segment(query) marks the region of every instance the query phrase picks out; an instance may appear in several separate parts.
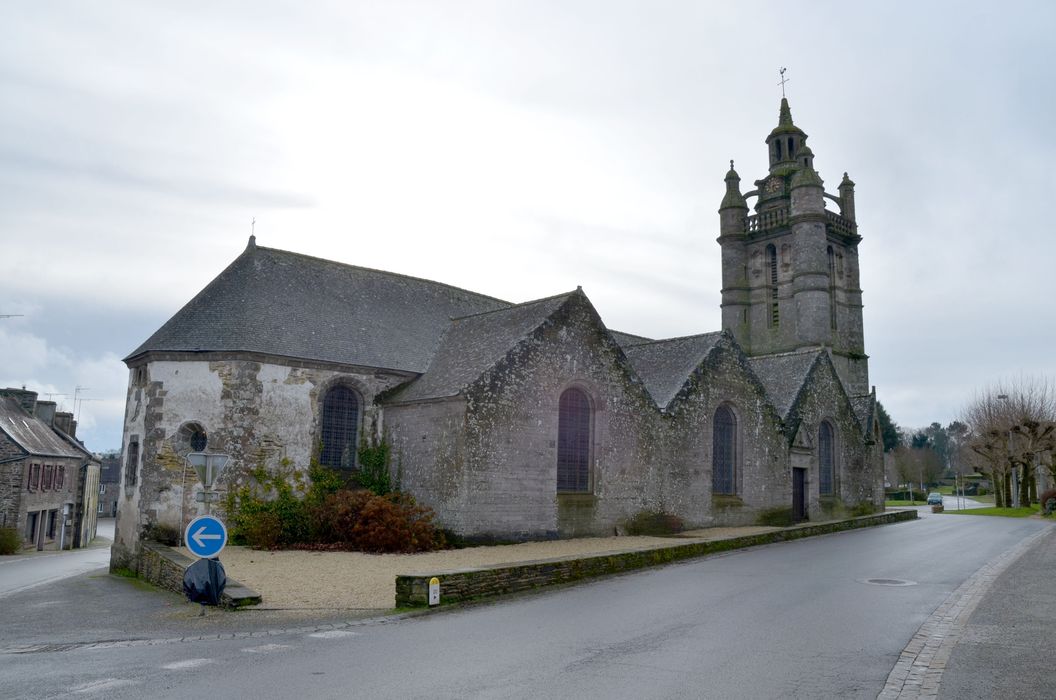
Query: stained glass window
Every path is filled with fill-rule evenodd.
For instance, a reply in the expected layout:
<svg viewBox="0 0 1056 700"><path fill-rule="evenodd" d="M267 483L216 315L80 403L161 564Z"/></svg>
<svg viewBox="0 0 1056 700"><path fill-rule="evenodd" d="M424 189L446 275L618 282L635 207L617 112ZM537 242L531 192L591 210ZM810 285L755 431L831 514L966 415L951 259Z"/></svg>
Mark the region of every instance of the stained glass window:
<svg viewBox="0 0 1056 700"><path fill-rule="evenodd" d="M736 471L735 467L736 449L736 420L731 410L725 406L720 406L715 414L713 433L713 465L713 492L720 494L736 494Z"/></svg>
<svg viewBox="0 0 1056 700"><path fill-rule="evenodd" d="M819 494L824 495L831 495L833 491L833 476L834 470L833 447L833 432L829 423L825 422L820 424L818 444L819 450Z"/></svg>
<svg viewBox="0 0 1056 700"><path fill-rule="evenodd" d="M557 490L565 492L586 492L590 490L591 435L592 411L589 399L581 389L571 388L563 392L559 401L558 451L557 478Z"/></svg>
<svg viewBox="0 0 1056 700"><path fill-rule="evenodd" d="M353 469L356 464L356 447L358 428L359 401L355 392L348 387L336 386L328 391L323 402L321 429L321 443L320 464L334 468Z"/></svg>

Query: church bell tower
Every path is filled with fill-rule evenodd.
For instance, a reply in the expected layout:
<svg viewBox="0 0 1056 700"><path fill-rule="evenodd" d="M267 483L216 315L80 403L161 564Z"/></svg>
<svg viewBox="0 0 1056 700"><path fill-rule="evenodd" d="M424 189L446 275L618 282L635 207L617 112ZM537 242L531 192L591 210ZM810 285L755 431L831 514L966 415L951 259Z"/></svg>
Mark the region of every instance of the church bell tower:
<svg viewBox="0 0 1056 700"><path fill-rule="evenodd" d="M850 396L869 393L867 358L864 347L858 256L859 237L855 217L854 184L845 172L837 196L824 192L824 183L814 167L814 155L807 143L807 134L794 124L787 98L781 98L778 124L767 137L769 172L754 183L755 189L742 194L733 161L725 178L726 192L719 209L722 258L722 322L749 356L769 355L821 347L828 349ZM826 209L826 199L836 204L839 213ZM754 198L756 203L750 210L748 200Z"/></svg>

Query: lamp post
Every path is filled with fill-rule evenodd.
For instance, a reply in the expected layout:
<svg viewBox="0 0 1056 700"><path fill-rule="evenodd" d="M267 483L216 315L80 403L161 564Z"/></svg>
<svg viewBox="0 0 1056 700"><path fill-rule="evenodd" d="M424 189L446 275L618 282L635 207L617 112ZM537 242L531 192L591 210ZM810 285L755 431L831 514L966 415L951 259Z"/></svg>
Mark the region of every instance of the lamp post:
<svg viewBox="0 0 1056 700"><path fill-rule="evenodd" d="M1012 492L1011 507L1015 508L1019 508L1019 498L1018 469L1012 460L1012 422L1010 418L1009 423L1007 443L1008 443L1007 449L1011 469L1012 483L1011 488ZM1006 407L1009 402L1008 394L999 394L997 398L1006 402Z"/></svg>

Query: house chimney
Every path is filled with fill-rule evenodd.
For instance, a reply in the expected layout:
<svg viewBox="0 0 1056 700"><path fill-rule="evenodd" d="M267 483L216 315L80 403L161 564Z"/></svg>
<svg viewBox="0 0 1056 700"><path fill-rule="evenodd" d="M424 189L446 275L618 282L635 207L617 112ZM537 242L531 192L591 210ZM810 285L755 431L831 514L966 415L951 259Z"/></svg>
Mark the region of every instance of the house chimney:
<svg viewBox="0 0 1056 700"><path fill-rule="evenodd" d="M50 427L55 427L55 422L57 406L55 402L51 401L37 401L35 408L35 416Z"/></svg>
<svg viewBox="0 0 1056 700"><path fill-rule="evenodd" d="M54 416L54 420L53 427L65 433L71 437L76 437L76 423L71 412L57 412Z"/></svg>
<svg viewBox="0 0 1056 700"><path fill-rule="evenodd" d="M22 389L12 388L8 388L0 389L0 396L8 397L18 401L22 408L30 415L35 415L35 409L37 396L36 392L24 390L24 386Z"/></svg>

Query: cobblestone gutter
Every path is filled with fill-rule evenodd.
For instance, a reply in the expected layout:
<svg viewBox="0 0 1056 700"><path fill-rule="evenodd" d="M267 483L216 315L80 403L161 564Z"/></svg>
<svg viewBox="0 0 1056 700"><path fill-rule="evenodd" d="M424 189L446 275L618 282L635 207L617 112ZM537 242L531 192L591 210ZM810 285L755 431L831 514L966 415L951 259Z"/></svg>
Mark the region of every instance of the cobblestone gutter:
<svg viewBox="0 0 1056 700"><path fill-rule="evenodd" d="M396 577L396 607L422 607L428 604L429 582L434 576L440 580L440 604L447 604L513 593L688 559L730 550L916 519L916 510L888 512L843 520L795 526L770 532L718 540L688 542L651 550L632 550L587 557L569 557L463 570L426 572Z"/></svg>

